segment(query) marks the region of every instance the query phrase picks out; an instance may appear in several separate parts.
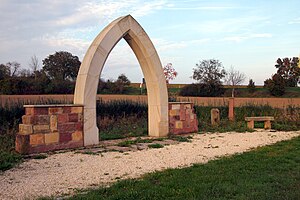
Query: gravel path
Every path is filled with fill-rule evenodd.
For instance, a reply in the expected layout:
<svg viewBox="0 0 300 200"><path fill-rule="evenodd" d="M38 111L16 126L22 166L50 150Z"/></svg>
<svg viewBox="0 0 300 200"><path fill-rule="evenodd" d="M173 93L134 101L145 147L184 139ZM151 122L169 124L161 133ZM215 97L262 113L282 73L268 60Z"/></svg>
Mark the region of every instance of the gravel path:
<svg viewBox="0 0 300 200"><path fill-rule="evenodd" d="M229 133L197 134L193 136L192 142L186 142L174 145L170 145L160 149L150 149L133 152L127 152L123 153L115 152L108 152L101 155L93 155L81 154L70 152L50 155L45 159L40 160L32 159L25 162L15 168L0 174L0 199L30 199L43 196L58 196L64 194L71 194L77 189L93 187L114 182L120 179L139 177L146 173L169 168L176 168L189 166L194 163L203 163L220 156L235 154L239 152L243 152L256 147L271 144L283 140L287 140L300 135L300 131L295 132L264 132L242 133Z"/></svg>

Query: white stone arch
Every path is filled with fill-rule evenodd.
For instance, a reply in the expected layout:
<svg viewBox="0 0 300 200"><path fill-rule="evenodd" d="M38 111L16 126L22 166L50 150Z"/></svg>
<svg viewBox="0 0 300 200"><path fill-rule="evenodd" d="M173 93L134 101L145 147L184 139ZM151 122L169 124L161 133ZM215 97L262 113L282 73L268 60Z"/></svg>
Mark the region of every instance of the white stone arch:
<svg viewBox="0 0 300 200"><path fill-rule="evenodd" d="M74 104L84 104L84 146L99 144L99 133L96 122L96 104L97 86L103 67L108 56L120 39L124 38L135 54L138 60L145 78L146 82L148 98L148 124L149 136L158 137L167 136L169 131L168 118L168 97L166 81L163 72L162 66L158 55L150 39L144 30L132 16L129 15L121 17L112 22L99 33L90 46L83 60L78 73L75 90L74 99Z"/></svg>

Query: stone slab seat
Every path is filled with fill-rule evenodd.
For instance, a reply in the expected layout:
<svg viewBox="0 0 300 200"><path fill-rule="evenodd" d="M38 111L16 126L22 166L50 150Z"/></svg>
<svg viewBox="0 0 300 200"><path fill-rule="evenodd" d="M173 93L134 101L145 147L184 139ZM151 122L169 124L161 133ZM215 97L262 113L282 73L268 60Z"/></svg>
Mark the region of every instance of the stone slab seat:
<svg viewBox="0 0 300 200"><path fill-rule="evenodd" d="M247 127L251 129L254 129L254 121L264 121L264 129L271 129L271 121L274 121L274 117L270 116L260 116L258 117L245 117L245 121L247 121Z"/></svg>

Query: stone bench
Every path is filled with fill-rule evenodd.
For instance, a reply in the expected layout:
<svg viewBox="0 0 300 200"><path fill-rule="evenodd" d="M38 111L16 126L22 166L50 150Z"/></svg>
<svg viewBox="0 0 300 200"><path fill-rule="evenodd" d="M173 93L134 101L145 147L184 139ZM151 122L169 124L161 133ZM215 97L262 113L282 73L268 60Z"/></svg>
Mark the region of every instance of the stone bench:
<svg viewBox="0 0 300 200"><path fill-rule="evenodd" d="M251 129L254 129L254 121L264 121L264 129L271 129L271 121L274 121L274 117L268 116L261 116L259 117L245 117L245 121L247 121L247 127Z"/></svg>

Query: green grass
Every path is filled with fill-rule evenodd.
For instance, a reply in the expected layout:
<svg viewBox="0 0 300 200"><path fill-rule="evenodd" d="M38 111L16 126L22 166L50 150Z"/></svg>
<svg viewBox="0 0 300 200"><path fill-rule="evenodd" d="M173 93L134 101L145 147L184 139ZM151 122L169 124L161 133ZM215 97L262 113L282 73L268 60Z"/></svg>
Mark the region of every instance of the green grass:
<svg viewBox="0 0 300 200"><path fill-rule="evenodd" d="M300 137L290 141L286 141L278 143L272 146L261 147L256 150L242 154L222 158L218 160L211 161L206 164L197 164L187 168L179 169L169 169L162 172L158 172L145 175L142 179L125 180L117 182L110 187L91 190L85 192L74 196L68 199L103 199L107 200L112 199L206 199L248 199L263 200L268 199L272 200L291 199L299 199L300 195Z"/></svg>
<svg viewBox="0 0 300 200"><path fill-rule="evenodd" d="M154 144L149 144L148 147L151 148L163 148L164 146L164 145L156 143Z"/></svg>

